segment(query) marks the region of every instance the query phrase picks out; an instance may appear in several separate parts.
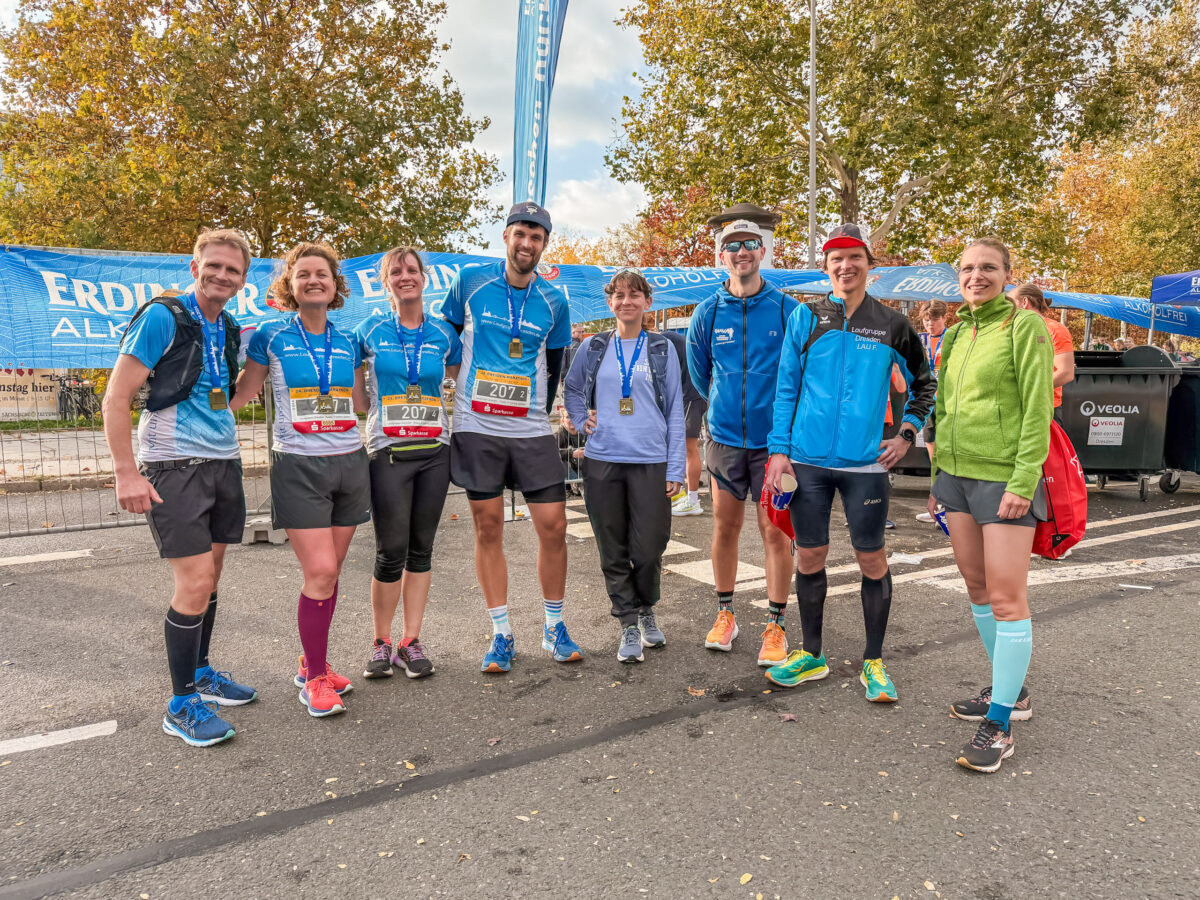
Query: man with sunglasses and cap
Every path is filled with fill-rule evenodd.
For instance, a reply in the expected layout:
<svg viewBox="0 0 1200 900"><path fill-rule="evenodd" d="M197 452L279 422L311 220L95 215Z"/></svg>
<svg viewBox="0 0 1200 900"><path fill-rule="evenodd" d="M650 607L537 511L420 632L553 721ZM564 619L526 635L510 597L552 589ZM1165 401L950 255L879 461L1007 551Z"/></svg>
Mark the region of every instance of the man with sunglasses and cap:
<svg viewBox="0 0 1200 900"><path fill-rule="evenodd" d="M736 220L725 227L719 237L721 263L729 271L729 279L693 312L688 333L688 366L694 386L707 399L709 440L706 446L706 464L710 474L714 516L712 559L719 614L705 641L706 648L729 652L739 632L732 606L747 496L752 500L764 546L767 589L770 610L757 663L766 667L782 662L788 654L783 619L792 568L788 538L771 524L759 503L768 456L767 447L779 361L787 320L799 303L762 278L758 270L765 255L765 239L760 226L747 220Z"/></svg>
<svg viewBox="0 0 1200 900"><path fill-rule="evenodd" d="M552 227L549 213L534 202L522 202L511 208L503 235L507 257L501 262L463 266L451 284L441 314L462 335L462 365L457 382L451 443L451 480L466 490L474 522L476 573L493 626L493 642L482 663L482 672L510 672L515 646L507 605L508 573L503 547L504 490L522 491L538 538L537 571L542 590L545 619L541 645L558 663L582 660L581 648L570 638L562 618L567 566L564 466L548 419L561 375L564 351L571 343L569 308L563 293L536 273Z"/></svg>
<svg viewBox="0 0 1200 900"><path fill-rule="evenodd" d="M770 463L764 490L782 492L781 475L793 475L797 486L789 510L795 534L797 599L804 647L789 654L787 661L766 671L767 679L786 688L829 675L821 644L827 581L825 563L829 548L829 526L834 492L840 494L862 579L861 596L866 636L860 680L870 702L895 702L898 694L880 658L893 594L884 541L889 492L888 470L904 457L931 410L937 386L920 340L907 317L872 298L866 291L868 274L875 261L867 236L856 224L845 224L833 229L823 247L823 265L833 289L829 296L803 304L790 316L779 371L769 443ZM908 387L908 397L898 435L884 442L882 435L893 367L898 367Z"/></svg>

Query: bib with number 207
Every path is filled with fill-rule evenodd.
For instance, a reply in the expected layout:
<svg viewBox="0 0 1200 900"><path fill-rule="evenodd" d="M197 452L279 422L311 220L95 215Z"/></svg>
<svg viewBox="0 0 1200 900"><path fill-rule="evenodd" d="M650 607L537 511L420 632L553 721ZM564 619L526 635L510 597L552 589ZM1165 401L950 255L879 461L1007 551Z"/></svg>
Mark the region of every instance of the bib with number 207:
<svg viewBox="0 0 1200 900"><path fill-rule="evenodd" d="M357 426L357 419L354 413L350 387L330 387L330 396L333 400L334 408L332 412L318 412L319 387L295 388L289 390L289 401L291 409L292 426L296 431L304 434L345 432Z"/></svg>
<svg viewBox="0 0 1200 900"><path fill-rule="evenodd" d="M529 413L531 393L531 377L525 376L513 375L482 370L476 370L470 405L473 412L501 416L526 417Z"/></svg>
<svg viewBox="0 0 1200 900"><path fill-rule="evenodd" d="M441 400L437 397L422 395L419 400L409 401L406 394L385 396L381 398L383 432L390 437L409 438L437 438L442 434L441 417Z"/></svg>

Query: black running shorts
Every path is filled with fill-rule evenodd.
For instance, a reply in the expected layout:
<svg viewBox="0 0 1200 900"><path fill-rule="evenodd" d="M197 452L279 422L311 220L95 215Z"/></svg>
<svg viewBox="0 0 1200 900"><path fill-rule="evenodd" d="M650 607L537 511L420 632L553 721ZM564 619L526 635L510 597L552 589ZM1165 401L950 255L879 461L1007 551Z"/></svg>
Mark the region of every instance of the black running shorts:
<svg viewBox="0 0 1200 900"><path fill-rule="evenodd" d="M521 491L527 503L550 502L564 502L566 469L559 452L557 440L552 434L530 438L510 438L471 432L454 432L451 437L451 481L465 489L470 500L485 500L500 497L506 489Z"/></svg>
<svg viewBox="0 0 1200 900"><path fill-rule="evenodd" d="M769 454L767 448L741 448L723 444L711 439L706 443L705 464L712 477L714 485L730 494L736 499L743 502L749 497L756 503L760 500Z"/></svg>
<svg viewBox="0 0 1200 900"><path fill-rule="evenodd" d="M244 534L246 513L241 460L209 459L186 459L142 463L141 470L164 502L153 505L146 517L161 558L181 558L210 552L213 544L240 543Z"/></svg>
<svg viewBox="0 0 1200 900"><path fill-rule="evenodd" d="M883 548L891 487L886 472L850 472L792 462L798 485L789 507L797 547L808 548L823 547L829 545L829 524L835 490L840 495L849 530L853 548L860 552L874 552Z"/></svg>

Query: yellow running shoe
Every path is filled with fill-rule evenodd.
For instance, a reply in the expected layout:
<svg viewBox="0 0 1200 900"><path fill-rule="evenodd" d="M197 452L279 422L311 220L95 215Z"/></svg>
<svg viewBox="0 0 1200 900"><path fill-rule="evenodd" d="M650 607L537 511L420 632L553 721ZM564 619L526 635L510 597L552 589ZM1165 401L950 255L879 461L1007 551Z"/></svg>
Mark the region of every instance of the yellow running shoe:
<svg viewBox="0 0 1200 900"><path fill-rule="evenodd" d="M886 703L895 702L898 698L894 684L886 672L886 668L880 658L864 660L860 674L860 683L864 686L866 698L872 702Z"/></svg>
<svg viewBox="0 0 1200 900"><path fill-rule="evenodd" d="M762 635L763 639L758 658L758 665L762 667L773 666L784 662L788 654L788 645L784 629L775 622L768 622L765 630Z"/></svg>
<svg viewBox="0 0 1200 900"><path fill-rule="evenodd" d="M738 635L739 631L732 610L721 610L713 627L707 635L705 643L706 648L719 650L727 652L731 651L733 641Z"/></svg>

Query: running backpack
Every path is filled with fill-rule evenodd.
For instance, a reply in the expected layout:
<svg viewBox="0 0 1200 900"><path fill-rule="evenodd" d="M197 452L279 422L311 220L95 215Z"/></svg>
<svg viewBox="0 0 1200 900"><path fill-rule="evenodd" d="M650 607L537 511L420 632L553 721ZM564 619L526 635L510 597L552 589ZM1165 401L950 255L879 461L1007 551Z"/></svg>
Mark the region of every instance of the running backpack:
<svg viewBox="0 0 1200 900"><path fill-rule="evenodd" d="M1050 450L1043 466L1043 486L1047 507L1047 519L1036 524L1032 552L1049 559L1059 559L1084 537L1087 517L1087 490L1083 471L1076 452L1066 433L1058 422L1051 420Z"/></svg>

